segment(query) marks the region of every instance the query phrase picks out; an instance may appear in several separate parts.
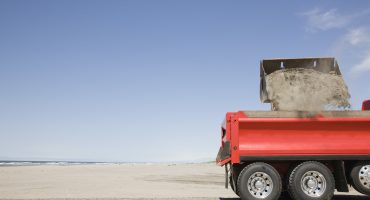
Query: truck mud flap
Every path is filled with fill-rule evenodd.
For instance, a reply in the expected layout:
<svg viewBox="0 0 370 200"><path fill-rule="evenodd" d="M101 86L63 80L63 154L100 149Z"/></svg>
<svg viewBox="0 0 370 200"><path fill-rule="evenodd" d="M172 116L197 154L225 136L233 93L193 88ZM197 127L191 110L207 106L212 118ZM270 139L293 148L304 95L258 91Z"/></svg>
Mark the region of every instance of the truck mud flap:
<svg viewBox="0 0 370 200"><path fill-rule="evenodd" d="M225 166L225 188L228 189L228 177L229 179L227 164Z"/></svg>
<svg viewBox="0 0 370 200"><path fill-rule="evenodd" d="M335 161L334 164L335 167L334 174L336 186L336 188L338 191L339 192L349 192L348 183L346 177L344 165L344 162L342 161Z"/></svg>

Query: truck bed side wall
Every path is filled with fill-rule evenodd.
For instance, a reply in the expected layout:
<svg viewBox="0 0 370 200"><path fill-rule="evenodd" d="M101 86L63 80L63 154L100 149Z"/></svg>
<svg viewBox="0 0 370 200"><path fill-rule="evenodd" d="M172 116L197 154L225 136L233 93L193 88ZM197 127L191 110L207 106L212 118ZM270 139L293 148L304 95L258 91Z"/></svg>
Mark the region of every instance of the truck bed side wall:
<svg viewBox="0 0 370 200"><path fill-rule="evenodd" d="M238 125L233 125L231 138L233 147L237 146L239 150L238 154L232 155L232 161L237 163L239 161L235 156L298 156L309 155L313 156L332 155L370 155L370 118L328 118L306 119L294 119L290 118L280 119L270 119L246 118L240 117L238 120Z"/></svg>

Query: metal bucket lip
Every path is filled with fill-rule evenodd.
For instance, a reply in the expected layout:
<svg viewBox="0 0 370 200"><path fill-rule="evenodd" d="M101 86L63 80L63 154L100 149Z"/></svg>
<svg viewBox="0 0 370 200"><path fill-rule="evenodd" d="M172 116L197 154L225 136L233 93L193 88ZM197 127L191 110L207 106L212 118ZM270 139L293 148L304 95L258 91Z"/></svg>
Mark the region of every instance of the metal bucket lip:
<svg viewBox="0 0 370 200"><path fill-rule="evenodd" d="M265 76L274 72L278 70L284 69L295 68L305 68L314 69L316 70L324 73L335 72L336 75L341 75L341 73L339 69L339 65L337 63L336 59L333 57L307 57L305 58L281 58L265 59L261 60L261 76Z"/></svg>

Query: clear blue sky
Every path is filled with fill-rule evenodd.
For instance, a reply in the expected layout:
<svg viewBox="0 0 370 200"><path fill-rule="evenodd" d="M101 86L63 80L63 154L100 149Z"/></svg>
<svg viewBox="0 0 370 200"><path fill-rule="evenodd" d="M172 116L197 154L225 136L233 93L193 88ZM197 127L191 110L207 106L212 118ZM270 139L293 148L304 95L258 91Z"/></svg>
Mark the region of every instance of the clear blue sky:
<svg viewBox="0 0 370 200"><path fill-rule="evenodd" d="M227 111L248 110L266 110L270 107L259 102L259 61L264 58L283 57L301 57L336 56L353 97L353 109L359 109L362 100L370 97L370 1L362 1L189 1L5 1L0 2L0 159L45 159L115 161L183 161L215 158L220 142L220 125Z"/></svg>

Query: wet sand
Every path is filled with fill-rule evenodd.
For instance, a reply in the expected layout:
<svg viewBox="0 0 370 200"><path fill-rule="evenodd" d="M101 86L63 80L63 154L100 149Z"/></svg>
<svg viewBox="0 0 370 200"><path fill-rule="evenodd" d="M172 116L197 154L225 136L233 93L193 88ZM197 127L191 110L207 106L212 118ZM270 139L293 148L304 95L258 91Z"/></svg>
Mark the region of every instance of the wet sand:
<svg viewBox="0 0 370 200"><path fill-rule="evenodd" d="M89 165L49 166L29 166L7 167L0 167L0 199L141 199L210 200L239 200L231 189L224 189L224 169L213 164L129 164ZM360 195L356 192L352 191L349 196L337 193L334 199L339 200L362 200L370 198ZM290 199L282 196L282 200Z"/></svg>

